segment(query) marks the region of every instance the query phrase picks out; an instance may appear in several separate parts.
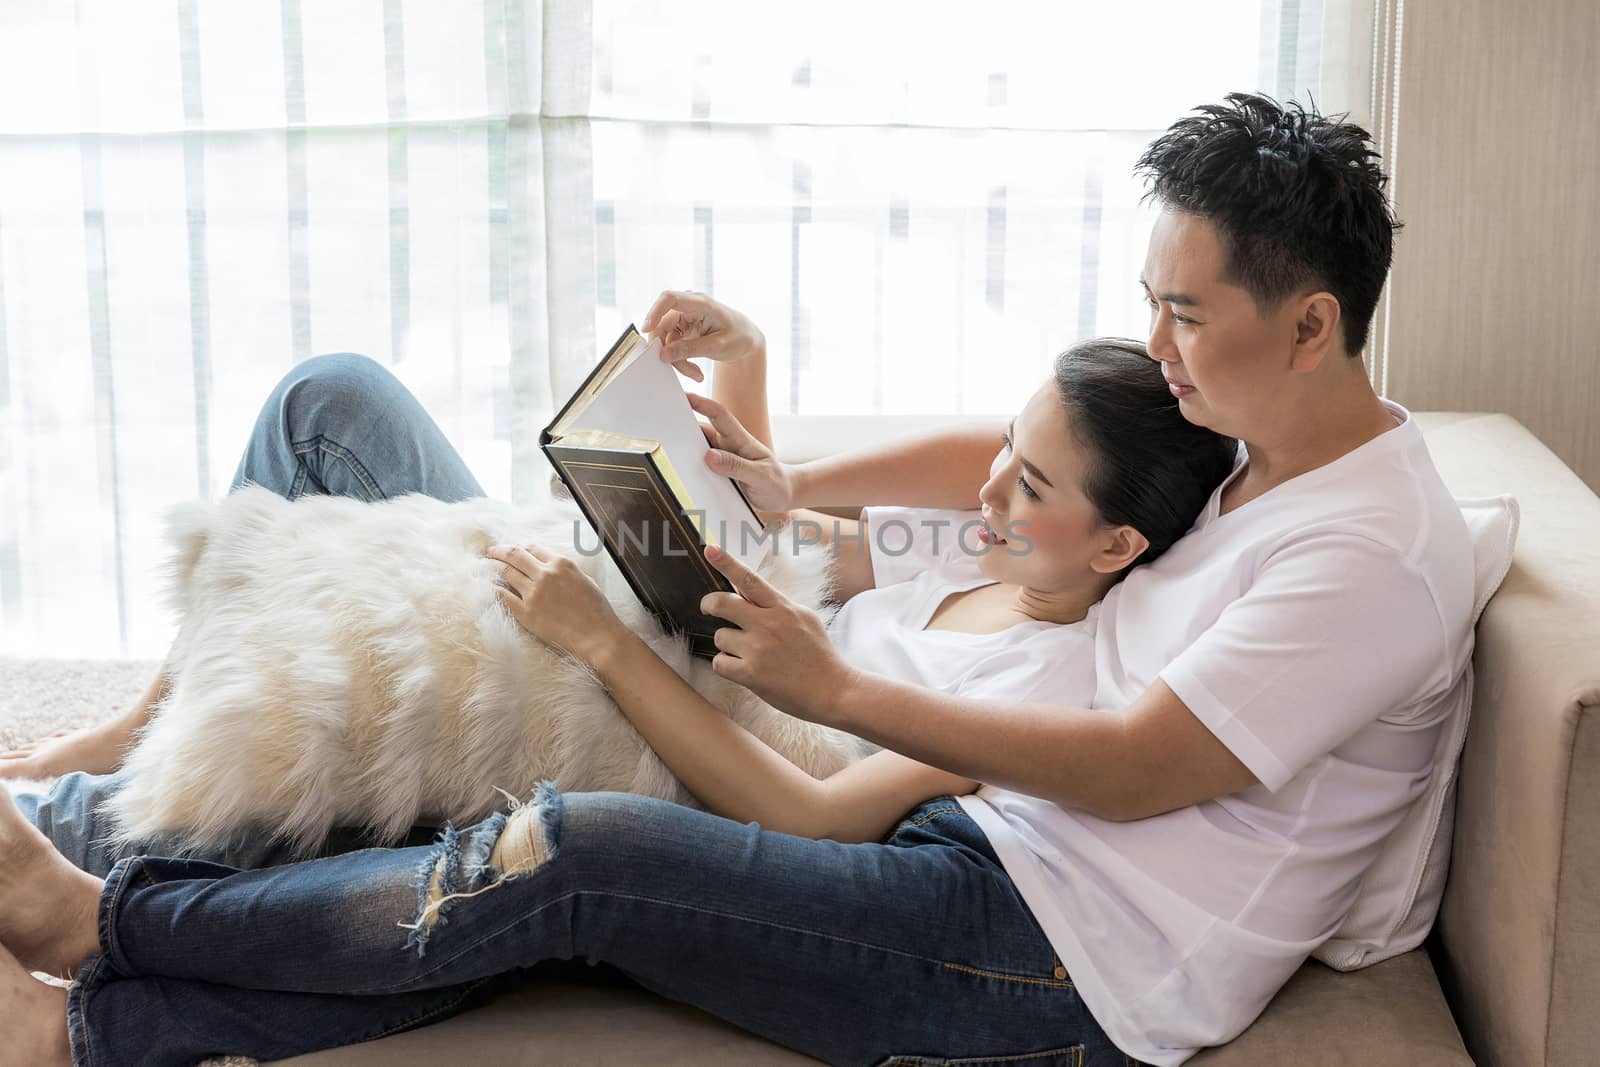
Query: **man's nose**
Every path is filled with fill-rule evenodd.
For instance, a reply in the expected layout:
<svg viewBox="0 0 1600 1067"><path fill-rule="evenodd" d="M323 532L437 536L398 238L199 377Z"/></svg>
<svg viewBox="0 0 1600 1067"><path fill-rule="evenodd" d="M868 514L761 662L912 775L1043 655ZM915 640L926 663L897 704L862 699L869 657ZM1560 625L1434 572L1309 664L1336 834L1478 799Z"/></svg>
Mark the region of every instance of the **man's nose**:
<svg viewBox="0 0 1600 1067"><path fill-rule="evenodd" d="M1147 351L1151 358L1159 362L1175 362L1179 360L1179 354L1173 341L1171 329L1167 317L1158 313L1153 316L1147 347Z"/></svg>

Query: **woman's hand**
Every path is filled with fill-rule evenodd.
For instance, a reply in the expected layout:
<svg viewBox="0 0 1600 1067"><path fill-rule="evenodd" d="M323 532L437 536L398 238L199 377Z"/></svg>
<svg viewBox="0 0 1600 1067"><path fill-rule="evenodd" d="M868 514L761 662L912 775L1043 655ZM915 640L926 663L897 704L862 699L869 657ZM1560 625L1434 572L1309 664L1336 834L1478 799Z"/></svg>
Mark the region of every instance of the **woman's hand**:
<svg viewBox="0 0 1600 1067"><path fill-rule="evenodd" d="M611 643L629 633L598 587L571 559L533 545L515 546L492 545L482 554L501 563L496 595L523 630L591 664Z"/></svg>
<svg viewBox="0 0 1600 1067"><path fill-rule="evenodd" d="M713 671L750 689L778 709L810 721L831 725L830 698L846 690L856 673L838 653L818 613L793 602L729 554L708 545L704 555L730 582L738 593L712 592L702 598L701 611L737 625L716 629L713 639L719 651L711 663Z"/></svg>
<svg viewBox="0 0 1600 1067"><path fill-rule="evenodd" d="M705 373L688 359L705 357L719 362L738 361L765 352L765 337L749 318L702 293L670 290L660 294L645 317L642 327L648 337L662 339L661 359L672 363L679 372L697 382L704 382Z"/></svg>
<svg viewBox="0 0 1600 1067"><path fill-rule="evenodd" d="M737 482L764 523L785 517L790 509L797 506L798 478L796 468L777 459L772 450L754 436L718 400L686 392L690 407L710 420L709 425L701 424L710 448L705 458L708 468Z"/></svg>

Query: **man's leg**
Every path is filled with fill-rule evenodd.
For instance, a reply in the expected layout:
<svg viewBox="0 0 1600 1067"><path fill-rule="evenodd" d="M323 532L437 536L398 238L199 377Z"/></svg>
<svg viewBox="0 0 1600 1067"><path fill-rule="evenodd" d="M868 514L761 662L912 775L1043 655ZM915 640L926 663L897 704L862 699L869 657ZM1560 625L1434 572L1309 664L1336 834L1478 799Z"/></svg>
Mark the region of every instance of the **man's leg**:
<svg viewBox="0 0 1600 1067"><path fill-rule="evenodd" d="M1026 1065L1122 1063L1080 1001L1047 941L977 828L951 797L928 802L906 819L886 844L843 844L791 836L647 797L608 792L560 794L544 782L530 804L507 816L504 812L427 848L367 851L266 870L238 872L202 863L139 858L117 865L100 896L101 957L90 957L71 996L74 1036L105 1057L158 1040L176 1009L184 1011L184 1033L225 1048L233 1014L227 995L191 1009L175 980L348 999L453 989L555 958L610 964L641 986L831 1063L875 1064L892 1055L1009 1056ZM239 996L257 1012L273 1012L270 997ZM291 1001L284 1000L283 1032L295 1039Z"/></svg>

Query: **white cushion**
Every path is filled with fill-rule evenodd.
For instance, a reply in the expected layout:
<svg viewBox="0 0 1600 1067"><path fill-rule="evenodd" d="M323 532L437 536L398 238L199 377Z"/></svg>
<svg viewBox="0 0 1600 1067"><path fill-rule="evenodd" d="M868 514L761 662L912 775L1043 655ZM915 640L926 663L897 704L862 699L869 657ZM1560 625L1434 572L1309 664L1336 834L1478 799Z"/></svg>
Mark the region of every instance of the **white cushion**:
<svg viewBox="0 0 1600 1067"><path fill-rule="evenodd" d="M1391 835L1363 879L1357 899L1337 932L1311 955L1331 967L1348 971L1376 963L1415 948L1424 940L1436 916L1443 893L1448 868L1458 762L1466 734L1471 700L1441 730L1432 774L1422 795ZM1508 495L1457 500L1467 524L1474 548L1475 594L1472 622L1474 626L1510 568L1520 517L1517 501Z"/></svg>

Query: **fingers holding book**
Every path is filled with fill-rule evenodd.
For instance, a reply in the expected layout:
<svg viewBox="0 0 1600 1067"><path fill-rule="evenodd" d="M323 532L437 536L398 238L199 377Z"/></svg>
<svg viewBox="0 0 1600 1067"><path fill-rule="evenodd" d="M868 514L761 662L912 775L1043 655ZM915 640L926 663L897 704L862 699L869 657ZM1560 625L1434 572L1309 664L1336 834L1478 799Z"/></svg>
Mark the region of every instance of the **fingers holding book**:
<svg viewBox="0 0 1600 1067"><path fill-rule="evenodd" d="M759 575L716 546L705 546L705 558L725 576L738 594L715 592L702 597L701 611L729 621L737 627L718 627L713 636L718 652L711 661L715 672L751 689L775 707L809 721L829 723L831 716L829 696L842 691L852 672L836 648L819 613L793 602Z"/></svg>
<svg viewBox="0 0 1600 1067"><path fill-rule="evenodd" d="M780 461L769 448L752 434L719 402L709 397L686 393L691 409L711 420L708 428L701 424L711 448L706 455L707 466L713 471L736 481L753 508L764 512L786 512L794 506L795 476L791 466Z"/></svg>
<svg viewBox="0 0 1600 1067"><path fill-rule="evenodd" d="M643 321L642 328L648 336L662 341L661 359L695 381L704 382L704 372L687 360L704 357L719 362L737 361L766 350L764 336L747 316L700 292L667 290L660 294Z"/></svg>

